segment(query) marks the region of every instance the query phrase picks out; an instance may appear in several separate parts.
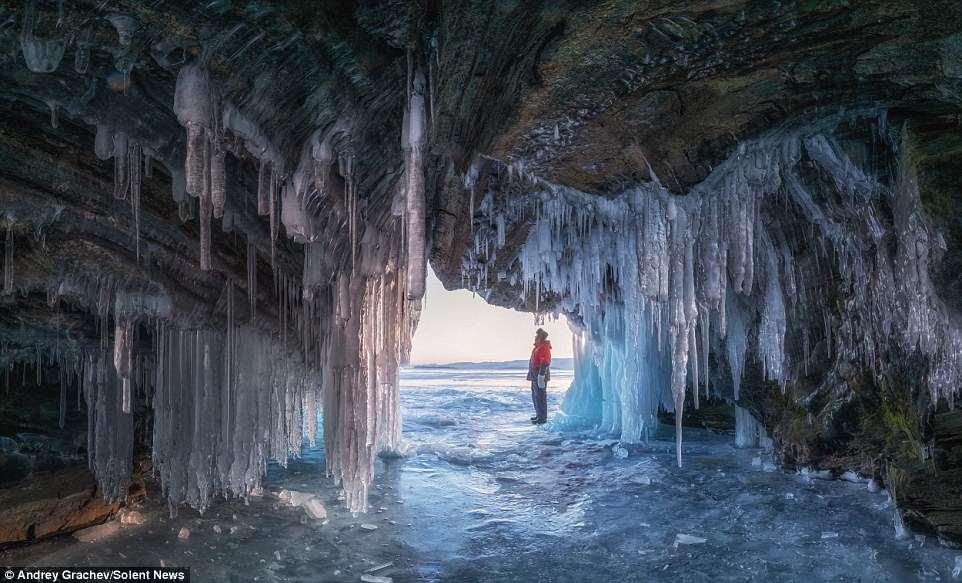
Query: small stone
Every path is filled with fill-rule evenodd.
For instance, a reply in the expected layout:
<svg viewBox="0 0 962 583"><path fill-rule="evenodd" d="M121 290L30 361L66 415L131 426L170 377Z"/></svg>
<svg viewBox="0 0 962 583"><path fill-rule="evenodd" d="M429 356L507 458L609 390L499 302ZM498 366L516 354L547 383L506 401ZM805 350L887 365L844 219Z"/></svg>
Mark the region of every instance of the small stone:
<svg viewBox="0 0 962 583"><path fill-rule="evenodd" d="M184 527L182 527L179 531L177 535L177 538L181 540L186 540L190 537L191 533L191 532L188 528Z"/></svg>
<svg viewBox="0 0 962 583"><path fill-rule="evenodd" d="M368 583L392 583L393 579L389 577L384 576L368 575L366 574L361 576L361 581Z"/></svg>
<svg viewBox="0 0 962 583"><path fill-rule="evenodd" d="M129 510L124 512L120 516L120 521L122 525L127 526L144 524L146 520L140 512L135 510Z"/></svg>
<svg viewBox="0 0 962 583"><path fill-rule="evenodd" d="M378 527L376 525L368 523L362 523L360 526L361 529L368 531L372 531L377 530Z"/></svg>
<svg viewBox="0 0 962 583"><path fill-rule="evenodd" d="M327 514L326 509L321 501L316 497L312 497L304 502L302 506L306 513L311 519L318 520L323 520L327 518Z"/></svg>
<svg viewBox="0 0 962 583"><path fill-rule="evenodd" d="M281 554L279 550L275 550L273 555L275 559L275 560L279 561L282 560Z"/></svg>
<svg viewBox="0 0 962 583"><path fill-rule="evenodd" d="M219 525L215 524L212 528L213 532L217 534L221 534L222 532L222 527Z"/></svg>

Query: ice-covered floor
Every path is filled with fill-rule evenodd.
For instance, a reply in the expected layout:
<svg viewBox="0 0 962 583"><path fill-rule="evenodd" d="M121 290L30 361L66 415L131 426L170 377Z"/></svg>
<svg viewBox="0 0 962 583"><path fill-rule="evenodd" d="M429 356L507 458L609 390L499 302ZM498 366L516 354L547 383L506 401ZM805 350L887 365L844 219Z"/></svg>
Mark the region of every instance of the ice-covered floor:
<svg viewBox="0 0 962 583"><path fill-rule="evenodd" d="M759 452L733 449L731 437L693 430L686 431L684 469L675 468L671 429L646 446L622 449L587 435L557 432L529 425L530 395L522 373L513 371L406 370L402 383L405 429L413 454L405 459L380 462L369 514L353 518L336 502L336 492L323 475L323 451L309 450L286 470L272 468L264 497L245 505L220 503L202 517L188 510L172 521L160 505L145 507L146 525L125 527L100 543L79 543L68 537L1 554L0 564L191 566L193 581L359 581L365 573L401 581L679 581L807 580L860 581L952 580L958 552L938 546L936 540L918 535L895 541L892 508L884 493L871 493L864 484L806 479L758 462ZM269 494L285 488L320 494L330 515L326 525L308 519L300 509L287 507ZM554 411L570 377L559 371L551 385L551 405ZM192 531L187 541L176 538L182 526Z"/></svg>

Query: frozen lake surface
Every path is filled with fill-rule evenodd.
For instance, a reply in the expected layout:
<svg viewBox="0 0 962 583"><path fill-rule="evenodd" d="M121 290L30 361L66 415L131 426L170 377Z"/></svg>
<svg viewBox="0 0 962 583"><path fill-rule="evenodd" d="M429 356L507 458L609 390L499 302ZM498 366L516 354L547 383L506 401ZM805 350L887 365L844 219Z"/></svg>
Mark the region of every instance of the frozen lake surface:
<svg viewBox="0 0 962 583"><path fill-rule="evenodd" d="M756 451L734 449L731 436L686 428L684 469L674 465L673 429L667 427L650 444L624 449L592 435L531 426L530 392L523 371L414 369L404 371L401 390L408 458L379 461L369 514L353 517L337 502L337 493L324 476L323 450L309 449L286 469L272 466L263 497L244 503L218 503L202 517L187 509L171 520L164 506L153 501L141 509L147 520L142 526L128 526L97 543L81 543L67 537L0 554L0 564L139 566L150 565L191 566L193 582L276 581L360 581L362 576L392 577L393 581L506 581L529 582L669 581L943 581L962 580L955 558L962 552L941 547L934 538L914 535L905 540L894 539L893 508L885 493L871 493L865 484L810 479L776 469ZM301 509L287 507L272 494L285 488L320 495L330 514L326 524L308 519ZM555 370L549 392L549 407L555 413L571 372ZM183 526L192 532L185 541L176 536Z"/></svg>

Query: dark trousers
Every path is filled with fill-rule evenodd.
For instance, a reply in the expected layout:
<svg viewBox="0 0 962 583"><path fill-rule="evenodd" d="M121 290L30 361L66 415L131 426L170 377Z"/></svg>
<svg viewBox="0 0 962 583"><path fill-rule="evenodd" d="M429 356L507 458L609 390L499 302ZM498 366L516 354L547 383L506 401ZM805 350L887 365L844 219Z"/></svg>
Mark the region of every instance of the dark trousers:
<svg viewBox="0 0 962 583"><path fill-rule="evenodd" d="M546 388L539 387L536 379L531 381L531 392L537 421L547 421L547 395Z"/></svg>

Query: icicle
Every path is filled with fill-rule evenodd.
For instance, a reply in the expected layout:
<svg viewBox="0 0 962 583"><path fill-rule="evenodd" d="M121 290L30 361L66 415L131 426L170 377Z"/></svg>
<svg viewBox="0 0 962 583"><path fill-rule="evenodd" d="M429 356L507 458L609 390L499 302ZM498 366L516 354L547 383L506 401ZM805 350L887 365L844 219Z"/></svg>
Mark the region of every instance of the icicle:
<svg viewBox="0 0 962 583"><path fill-rule="evenodd" d="M113 152L113 156L115 163L114 186L114 198L122 200L126 198L130 183L130 179L128 175L128 166L129 148L127 135L123 132L116 132L113 136L114 147Z"/></svg>
<svg viewBox="0 0 962 583"><path fill-rule="evenodd" d="M402 145L405 155L406 198L407 242L407 294L409 299L416 300L422 298L425 290L426 272L426 228L425 219L426 205L424 189L423 151L425 143L425 81L423 73L419 70L408 81L410 93L406 111L407 127L406 140Z"/></svg>
<svg viewBox="0 0 962 583"><path fill-rule="evenodd" d="M141 174L142 168L141 145L131 140L129 150L129 178L130 182L129 186L131 209L134 220L134 232L136 256L138 263L140 259L140 204L142 180Z"/></svg>
<svg viewBox="0 0 962 583"><path fill-rule="evenodd" d="M257 207L258 216L267 216L270 212L270 193L272 188L273 174L271 170L269 162L262 158L259 163L258 174Z"/></svg>
<svg viewBox="0 0 962 583"><path fill-rule="evenodd" d="M209 171L209 165L205 164L204 150L207 140L206 129L210 126L212 115L211 83L207 71L195 65L188 65L180 69L175 89L174 110L180 124L187 129L187 148L185 160L186 192L195 197L200 196L205 187L205 176Z"/></svg>
<svg viewBox="0 0 962 583"><path fill-rule="evenodd" d="M153 174L153 170L152 155L150 151L144 148L143 155L144 153L143 164L143 176L146 178L152 178Z"/></svg>
<svg viewBox="0 0 962 583"><path fill-rule="evenodd" d="M61 363L58 367L60 378L59 412L58 419L58 428L63 429L65 425L67 399L66 395L67 387L67 383L65 378L66 372L64 371L65 363Z"/></svg>
<svg viewBox="0 0 962 583"><path fill-rule="evenodd" d="M226 152L221 144L215 144L214 150L211 160L210 178L211 182L211 201L213 209L213 216L216 218L222 218L224 214L224 209L226 201L226 187L225 164Z"/></svg>
<svg viewBox="0 0 962 583"><path fill-rule="evenodd" d="M272 268L276 268L276 249L279 232L279 228L278 193L281 187L279 183L279 178L272 172L271 185L269 195L269 203L268 207L269 215L269 230L271 245L271 260Z"/></svg>
<svg viewBox="0 0 962 583"><path fill-rule="evenodd" d="M211 224L212 210L210 198L204 195L199 201L200 207L199 217L200 227L200 268L204 271L210 271L212 267L211 264L211 257L212 253L211 246Z"/></svg>
<svg viewBox="0 0 962 583"><path fill-rule="evenodd" d="M7 224L5 243L5 255L3 277L3 293L8 294L13 293L14 289L14 273L13 269L14 255L14 248L13 227L12 222Z"/></svg>
<svg viewBox="0 0 962 583"><path fill-rule="evenodd" d="M252 239L248 237L247 246L247 280L248 298L250 313L250 323L252 326L255 320L257 291L256 252L256 245Z"/></svg>
<svg viewBox="0 0 962 583"><path fill-rule="evenodd" d="M131 377L133 357L131 329L131 325L129 321L118 320L115 327L113 362L116 372L121 383L121 410L128 415L131 411Z"/></svg>
<svg viewBox="0 0 962 583"><path fill-rule="evenodd" d="M59 128L59 108L58 104L54 101L48 102L48 106L50 110L50 124L53 129Z"/></svg>
<svg viewBox="0 0 962 583"><path fill-rule="evenodd" d="M186 183L186 189L187 193L195 197L199 196L203 189L204 173L203 149L206 141L205 131L203 127L196 123L189 122L187 126L188 133L187 138L187 147L185 163Z"/></svg>
<svg viewBox="0 0 962 583"><path fill-rule="evenodd" d="M81 33L76 43L76 47L74 67L74 71L82 75L86 73L89 68L91 49L94 45L93 38L93 27L87 27Z"/></svg>

